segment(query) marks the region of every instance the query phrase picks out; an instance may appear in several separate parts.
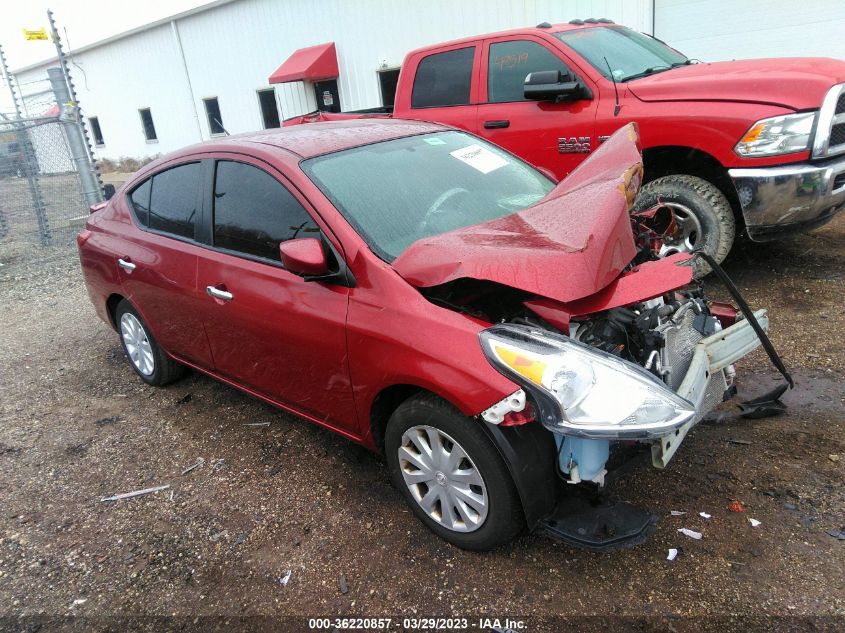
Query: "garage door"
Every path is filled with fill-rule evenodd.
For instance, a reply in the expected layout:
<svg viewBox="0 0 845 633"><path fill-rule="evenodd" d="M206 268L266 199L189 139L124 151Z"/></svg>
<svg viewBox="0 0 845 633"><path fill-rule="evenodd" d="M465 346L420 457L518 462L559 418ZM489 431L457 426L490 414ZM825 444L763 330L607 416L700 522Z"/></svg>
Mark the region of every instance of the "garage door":
<svg viewBox="0 0 845 633"><path fill-rule="evenodd" d="M706 61L715 61L746 58L800 56L821 56L845 59L845 0L655 0L655 35L689 56Z"/></svg>

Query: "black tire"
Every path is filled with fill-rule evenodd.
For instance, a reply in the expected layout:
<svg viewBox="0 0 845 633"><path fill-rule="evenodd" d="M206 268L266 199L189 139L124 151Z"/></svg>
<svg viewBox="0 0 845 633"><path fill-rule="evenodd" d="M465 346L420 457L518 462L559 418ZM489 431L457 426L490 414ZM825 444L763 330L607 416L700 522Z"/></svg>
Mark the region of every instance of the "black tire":
<svg viewBox="0 0 845 633"><path fill-rule="evenodd" d="M148 327L141 317L128 300L122 299L116 307L114 319L124 352L132 368L141 379L148 384L156 386L162 386L178 380L185 375L187 368L169 357L162 349L150 332ZM132 360L121 329L122 317L126 314L131 314L141 326L152 351L153 369L152 373L143 373Z"/></svg>
<svg viewBox="0 0 845 633"><path fill-rule="evenodd" d="M430 393L411 397L397 408L388 422L385 434L385 447L386 459L393 485L400 490L412 511L429 529L445 540L463 549L481 551L502 545L512 540L524 528L524 517L521 503L514 483L506 465L492 442L480 426L483 422L467 418L451 405ZM464 451L482 477L486 490L488 505L486 517L478 528L469 532L454 531L442 525L426 513L412 494L403 477L398 454L404 433L415 426L430 426L450 436Z"/></svg>
<svg viewBox="0 0 845 633"><path fill-rule="evenodd" d="M683 206L694 215L701 227L701 234L697 236L696 247L703 247L704 251L720 263L724 260L733 245L736 230L735 219L731 205L723 193L713 184L701 178L687 175L670 175L653 180L641 188L631 212L635 214L644 211L662 203L674 203ZM695 277L702 277L710 272L710 266L700 258L696 258Z"/></svg>

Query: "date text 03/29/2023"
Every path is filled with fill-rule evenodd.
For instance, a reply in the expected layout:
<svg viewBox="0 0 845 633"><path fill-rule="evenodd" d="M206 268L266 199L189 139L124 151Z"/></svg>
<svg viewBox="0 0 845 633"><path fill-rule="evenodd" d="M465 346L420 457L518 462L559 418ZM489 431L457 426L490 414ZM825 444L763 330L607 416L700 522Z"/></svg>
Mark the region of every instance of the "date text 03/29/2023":
<svg viewBox="0 0 845 633"><path fill-rule="evenodd" d="M494 630L503 632L522 631L526 629L526 622L520 619L485 617L475 619L452 617L376 618L357 617L359 618L309 618L307 627L311 630L388 630L396 628L403 630L444 631Z"/></svg>

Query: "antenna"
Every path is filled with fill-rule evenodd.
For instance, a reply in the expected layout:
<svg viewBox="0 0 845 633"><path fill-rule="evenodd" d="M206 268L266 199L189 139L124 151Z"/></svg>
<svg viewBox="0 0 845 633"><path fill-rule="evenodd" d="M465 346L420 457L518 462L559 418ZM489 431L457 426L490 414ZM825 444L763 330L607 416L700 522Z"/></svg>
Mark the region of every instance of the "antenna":
<svg viewBox="0 0 845 633"><path fill-rule="evenodd" d="M603 58L608 68L613 85L615 94L615 100L614 117L618 116L621 106L619 100L618 89L616 80L610 65L606 57Z"/></svg>

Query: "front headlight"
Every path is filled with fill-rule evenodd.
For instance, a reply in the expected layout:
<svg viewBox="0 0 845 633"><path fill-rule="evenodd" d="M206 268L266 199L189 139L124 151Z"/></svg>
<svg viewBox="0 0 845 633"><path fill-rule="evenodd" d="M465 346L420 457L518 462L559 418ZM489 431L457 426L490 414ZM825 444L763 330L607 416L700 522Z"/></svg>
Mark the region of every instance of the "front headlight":
<svg viewBox="0 0 845 633"><path fill-rule="evenodd" d="M769 156L792 153L807 150L809 146L817 113L812 112L773 117L760 120L751 127L735 147L735 152L741 156L748 157L756 157Z"/></svg>
<svg viewBox="0 0 845 633"><path fill-rule="evenodd" d="M539 410L539 419L550 430L573 436L600 439L618 438L641 439L663 435L691 420L695 414L694 406L670 390L652 374L637 365L587 346L566 337L524 326L496 325L479 333L480 342L487 358L496 369L519 384L533 396Z"/></svg>

